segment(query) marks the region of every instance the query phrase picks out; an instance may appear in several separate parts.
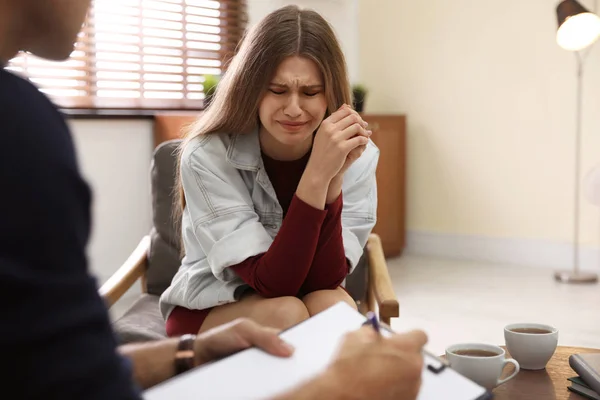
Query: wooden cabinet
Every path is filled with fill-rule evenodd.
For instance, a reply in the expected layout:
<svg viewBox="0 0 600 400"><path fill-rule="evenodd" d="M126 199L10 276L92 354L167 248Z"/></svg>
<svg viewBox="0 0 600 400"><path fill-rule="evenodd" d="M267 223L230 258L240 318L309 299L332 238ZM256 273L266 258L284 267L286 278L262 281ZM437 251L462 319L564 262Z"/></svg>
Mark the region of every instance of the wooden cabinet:
<svg viewBox="0 0 600 400"><path fill-rule="evenodd" d="M176 112L167 112L159 113L154 116L154 127L153 131L154 139L154 146L157 146L163 142L168 140L181 138L184 134L184 130L187 128L197 119L201 112L189 112L180 111Z"/></svg>
<svg viewBox="0 0 600 400"><path fill-rule="evenodd" d="M373 232L380 235L385 256L390 257L397 256L401 254L405 246L406 174L406 119L404 115L379 115L365 113L361 114L364 120L368 122L373 132L372 137L373 142L377 145L380 151L380 156L377 171L378 197L378 208L377 223Z"/></svg>
<svg viewBox="0 0 600 400"><path fill-rule="evenodd" d="M378 195L378 221L374 229L381 239L385 257L391 257L400 255L405 245L405 226L406 138L405 126L406 120L404 115L388 115L362 114L363 119L368 122L373 132L372 139L381 151L377 171ZM193 122L199 113L180 113L164 113L155 116L154 132L155 146L164 141L180 137L183 128Z"/></svg>

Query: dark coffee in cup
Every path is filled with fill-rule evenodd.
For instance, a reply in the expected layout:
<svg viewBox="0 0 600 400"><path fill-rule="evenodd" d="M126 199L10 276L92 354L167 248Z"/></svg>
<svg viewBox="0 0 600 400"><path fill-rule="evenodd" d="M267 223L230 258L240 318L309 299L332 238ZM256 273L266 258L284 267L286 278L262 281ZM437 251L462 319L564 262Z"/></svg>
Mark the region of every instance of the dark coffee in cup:
<svg viewBox="0 0 600 400"><path fill-rule="evenodd" d="M548 334L553 332L551 331L546 329L534 328L513 328L515 329L510 329L511 332L529 334Z"/></svg>
<svg viewBox="0 0 600 400"><path fill-rule="evenodd" d="M499 355L500 354L495 352L479 349L461 349L452 352L453 354L462 356L479 357L494 357Z"/></svg>

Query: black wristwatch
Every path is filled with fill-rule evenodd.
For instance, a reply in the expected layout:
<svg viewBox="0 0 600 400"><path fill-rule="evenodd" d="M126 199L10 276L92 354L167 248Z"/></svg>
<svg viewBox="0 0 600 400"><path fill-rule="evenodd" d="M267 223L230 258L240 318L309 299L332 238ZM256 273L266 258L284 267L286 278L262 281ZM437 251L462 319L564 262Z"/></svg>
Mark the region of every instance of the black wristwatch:
<svg viewBox="0 0 600 400"><path fill-rule="evenodd" d="M187 334L180 337L178 346L177 351L175 357L175 371L176 375L180 374L191 369L195 366L195 357L194 346L196 335L191 334Z"/></svg>

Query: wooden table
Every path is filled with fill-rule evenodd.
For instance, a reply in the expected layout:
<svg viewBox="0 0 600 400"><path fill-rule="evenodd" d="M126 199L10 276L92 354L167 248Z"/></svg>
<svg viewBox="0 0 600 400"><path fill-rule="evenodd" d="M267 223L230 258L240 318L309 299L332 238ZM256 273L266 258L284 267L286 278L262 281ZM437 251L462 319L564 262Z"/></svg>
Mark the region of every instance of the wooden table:
<svg viewBox="0 0 600 400"><path fill-rule="evenodd" d="M567 389L570 384L567 378L578 375L570 367L568 359L571 354L578 353L600 353L600 349L596 349L572 347L565 347L559 346L556 351L553 357L548 364L545 370L535 371L521 370L516 377L494 389L494 400L538 400L536 399L545 400L586 400L586 398ZM514 371L514 367L510 365L506 367L503 376L507 376ZM507 350L507 357L511 357L510 356Z"/></svg>

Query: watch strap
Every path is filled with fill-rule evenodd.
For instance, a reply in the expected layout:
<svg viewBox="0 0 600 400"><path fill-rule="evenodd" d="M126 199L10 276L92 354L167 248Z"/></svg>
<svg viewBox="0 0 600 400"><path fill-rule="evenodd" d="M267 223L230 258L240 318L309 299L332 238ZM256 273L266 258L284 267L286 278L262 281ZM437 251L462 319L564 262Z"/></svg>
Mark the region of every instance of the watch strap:
<svg viewBox="0 0 600 400"><path fill-rule="evenodd" d="M195 366L195 357L194 346L196 335L190 334L185 334L180 337L177 350L175 357L175 371L177 375L182 373L191 369Z"/></svg>

